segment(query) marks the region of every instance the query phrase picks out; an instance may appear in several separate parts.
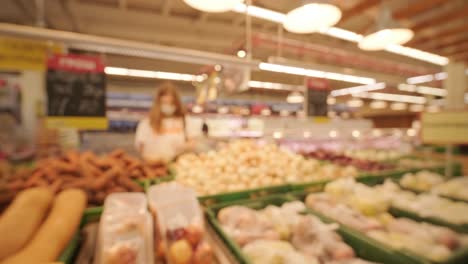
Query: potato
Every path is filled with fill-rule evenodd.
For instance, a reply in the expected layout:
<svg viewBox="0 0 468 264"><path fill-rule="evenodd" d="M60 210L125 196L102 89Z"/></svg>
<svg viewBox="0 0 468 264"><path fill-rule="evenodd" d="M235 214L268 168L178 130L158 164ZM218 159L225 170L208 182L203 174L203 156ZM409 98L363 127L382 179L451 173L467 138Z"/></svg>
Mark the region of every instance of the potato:
<svg viewBox="0 0 468 264"><path fill-rule="evenodd" d="M37 230L45 217L53 199L53 194L48 188L32 188L19 193L0 218L0 260L20 250L31 238Z"/></svg>

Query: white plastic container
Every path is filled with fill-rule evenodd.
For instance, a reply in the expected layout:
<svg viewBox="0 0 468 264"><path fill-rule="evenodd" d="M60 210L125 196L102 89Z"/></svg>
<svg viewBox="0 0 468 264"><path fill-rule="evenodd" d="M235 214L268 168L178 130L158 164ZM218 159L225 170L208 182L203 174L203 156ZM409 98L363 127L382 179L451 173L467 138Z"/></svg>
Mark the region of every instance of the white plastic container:
<svg viewBox="0 0 468 264"><path fill-rule="evenodd" d="M103 213L101 217L97 247L96 252L95 264L101 264L116 263L118 259L124 263L131 263L142 264L153 263L154 259L153 246L153 223L151 215L147 210L147 202L144 193L116 193L108 196L105 201Z"/></svg>

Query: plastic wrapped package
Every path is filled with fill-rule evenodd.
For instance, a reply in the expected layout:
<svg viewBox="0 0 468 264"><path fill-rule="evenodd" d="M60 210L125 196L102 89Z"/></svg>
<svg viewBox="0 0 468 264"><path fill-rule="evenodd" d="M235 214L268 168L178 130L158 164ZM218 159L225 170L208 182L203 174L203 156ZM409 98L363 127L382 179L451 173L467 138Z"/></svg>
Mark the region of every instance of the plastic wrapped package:
<svg viewBox="0 0 468 264"><path fill-rule="evenodd" d="M274 263L291 264L320 264L315 258L304 255L295 250L293 246L289 243L284 241L266 240L257 240L250 243L243 247L243 252L248 256L250 261L254 264L270 264Z"/></svg>
<svg viewBox="0 0 468 264"><path fill-rule="evenodd" d="M160 256L164 255L164 257L169 264L210 264L213 260L213 253L209 244L204 239L205 234L203 213L196 197L196 193L191 189L177 183L173 182L152 186L147 192L150 209L154 217L157 231L156 237L157 242L156 249Z"/></svg>
<svg viewBox="0 0 468 264"><path fill-rule="evenodd" d="M241 206L230 206L219 211L218 215L218 219L224 230L227 234L235 240L238 244L242 246L255 240L279 240L281 236L277 229L285 228L288 230L285 222L276 222L280 225L276 228L267 214L259 214L256 210ZM274 218L278 220L278 217ZM277 214L278 212L273 213Z"/></svg>
<svg viewBox="0 0 468 264"><path fill-rule="evenodd" d="M151 234L153 233L153 224L151 216L147 210L147 203L144 194L140 193L115 193L108 196L105 201L103 213L101 217L96 254L95 264L141 264L152 263L154 259L153 254L153 238Z"/></svg>
<svg viewBox="0 0 468 264"><path fill-rule="evenodd" d="M463 176L465 177L457 177L448 181L437 186L432 190L434 193L463 200L468 201L468 192L466 191L468 188L468 176Z"/></svg>
<svg viewBox="0 0 468 264"><path fill-rule="evenodd" d="M400 183L403 187L412 189L420 191L428 191L434 187L440 184L444 181L443 177L439 174L432 172L426 170L415 173L407 173L401 178Z"/></svg>

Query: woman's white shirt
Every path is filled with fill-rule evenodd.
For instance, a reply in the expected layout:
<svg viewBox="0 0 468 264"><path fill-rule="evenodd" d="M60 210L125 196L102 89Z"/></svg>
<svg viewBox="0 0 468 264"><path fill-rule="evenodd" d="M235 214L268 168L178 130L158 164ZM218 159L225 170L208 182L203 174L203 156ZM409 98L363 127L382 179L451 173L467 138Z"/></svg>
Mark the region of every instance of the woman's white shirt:
<svg viewBox="0 0 468 264"><path fill-rule="evenodd" d="M139 150L139 146L143 145L142 157L146 160L160 160L169 161L177 156L180 149L182 149L185 143L184 124L182 118L167 118L163 119L161 125L163 133L156 133L152 127L147 117L139 122L136 132L135 143L137 149Z"/></svg>

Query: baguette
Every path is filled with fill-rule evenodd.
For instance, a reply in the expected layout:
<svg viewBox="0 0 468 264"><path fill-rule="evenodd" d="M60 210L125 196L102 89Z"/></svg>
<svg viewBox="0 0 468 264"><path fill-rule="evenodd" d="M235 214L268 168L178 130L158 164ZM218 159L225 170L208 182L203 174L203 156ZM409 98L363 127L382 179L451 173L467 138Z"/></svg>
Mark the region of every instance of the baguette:
<svg viewBox="0 0 468 264"><path fill-rule="evenodd" d="M31 239L45 217L52 202L53 198L53 194L48 188L33 188L20 192L13 201L0 218L0 260L19 251Z"/></svg>
<svg viewBox="0 0 468 264"><path fill-rule="evenodd" d="M79 227L80 222L87 203L85 192L77 189L69 189L58 194L55 199L50 213L46 220L28 245L19 252L3 261L2 264L15 264L38 263L52 262L56 260L65 248Z"/></svg>

